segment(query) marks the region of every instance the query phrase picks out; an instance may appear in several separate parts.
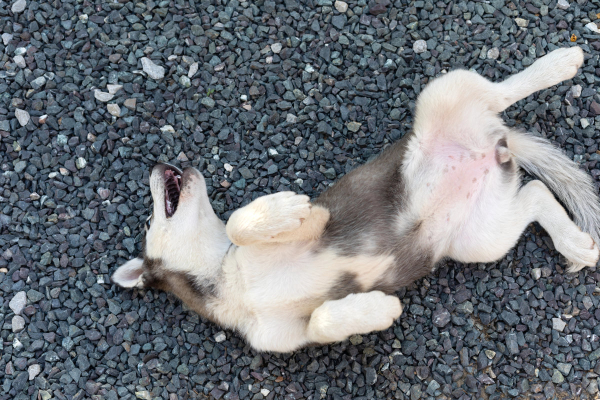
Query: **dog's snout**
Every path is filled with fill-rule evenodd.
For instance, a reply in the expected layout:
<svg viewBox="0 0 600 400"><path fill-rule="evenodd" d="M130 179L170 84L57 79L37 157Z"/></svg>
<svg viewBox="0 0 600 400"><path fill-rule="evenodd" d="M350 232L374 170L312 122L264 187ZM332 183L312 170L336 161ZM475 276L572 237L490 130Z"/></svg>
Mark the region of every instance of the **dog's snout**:
<svg viewBox="0 0 600 400"><path fill-rule="evenodd" d="M166 163L156 163L152 168L150 173L151 175L155 172L159 173L163 173L167 170L172 170L177 174L181 176L183 172L178 168L173 165Z"/></svg>

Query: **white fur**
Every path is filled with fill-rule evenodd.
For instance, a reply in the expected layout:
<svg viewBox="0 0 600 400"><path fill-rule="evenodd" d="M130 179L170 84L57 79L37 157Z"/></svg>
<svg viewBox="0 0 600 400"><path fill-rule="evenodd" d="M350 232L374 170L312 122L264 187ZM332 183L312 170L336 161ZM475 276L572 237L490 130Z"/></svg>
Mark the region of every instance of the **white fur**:
<svg viewBox="0 0 600 400"><path fill-rule="evenodd" d="M409 232L415 221L420 221L418 244L432 249L435 261L447 256L465 262L487 262L499 259L512 247L530 221L537 221L547 230L557 249L568 259L572 270L596 264L600 252L593 239L598 239L600 207L592 180L546 141L513 131L504 126L498 114L511 104L537 91L574 76L583 61L583 52L578 48L557 50L535 62L530 68L500 83L492 83L472 71L453 71L431 82L418 99L413 137L408 144L401 173L408 193L404 210L397 215L396 230L403 235ZM181 195L177 212L168 220L164 214L164 179L154 172L150 178L154 202L154 219L146 239L146 256L161 260L166 271L186 272L201 282L207 279L218 279L218 295L206 305L219 324L237 329L256 349L286 352L312 342L321 343L343 340L349 336L388 328L401 315L402 307L398 298L376 291L352 293L341 299L330 299L330 292L344 273L353 275L362 288L371 288L393 267L394 257L390 254L345 256L330 248L320 248L319 238L329 219L329 211L310 204L308 198L288 192L261 197L233 214L225 227L211 209L201 175L196 171L189 178ZM533 181L521 188L519 173L506 174L501 164L514 162L535 174L554 190L574 214L583 231L571 220L543 182ZM122 286L132 287L140 285L141 277L130 271L140 268L139 262L129 262L118 270L112 278ZM375 249L375 238L365 237L365 249ZM499 139L507 139L507 147L498 147Z"/></svg>

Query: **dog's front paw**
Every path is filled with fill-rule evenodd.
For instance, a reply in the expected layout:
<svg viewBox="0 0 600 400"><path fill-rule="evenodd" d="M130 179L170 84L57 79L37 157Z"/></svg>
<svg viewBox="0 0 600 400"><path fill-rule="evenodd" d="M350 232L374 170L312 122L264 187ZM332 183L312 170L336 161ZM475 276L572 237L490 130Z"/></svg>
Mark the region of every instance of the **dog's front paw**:
<svg viewBox="0 0 600 400"><path fill-rule="evenodd" d="M310 215L312 206L309 197L305 195L301 195L288 191L286 192L281 192L265 197L268 202L270 220L275 232L285 232L294 230L299 228L306 219Z"/></svg>
<svg viewBox="0 0 600 400"><path fill-rule="evenodd" d="M578 70L582 65L584 61L584 53L580 47L573 47L569 48L565 48L557 49L548 55L553 56L554 66L557 72L563 75L561 80L567 80L572 78L576 75Z"/></svg>
<svg viewBox="0 0 600 400"><path fill-rule="evenodd" d="M371 300L376 304L373 304L369 312L373 322L372 330L378 331L387 329L399 318L403 310L401 303L398 297L386 294L378 291L373 291Z"/></svg>

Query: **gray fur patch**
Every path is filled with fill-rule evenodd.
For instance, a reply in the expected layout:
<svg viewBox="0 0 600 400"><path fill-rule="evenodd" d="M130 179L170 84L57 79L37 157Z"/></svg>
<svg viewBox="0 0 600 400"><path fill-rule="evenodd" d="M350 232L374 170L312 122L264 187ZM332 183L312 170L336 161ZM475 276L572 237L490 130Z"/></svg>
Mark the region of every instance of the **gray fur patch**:
<svg viewBox="0 0 600 400"><path fill-rule="evenodd" d="M354 293L359 293L363 292L363 288L357 280L356 278L356 274L349 272L345 272L338 278L336 282L331 288L328 293L328 300L336 300L344 298L349 294Z"/></svg>
<svg viewBox="0 0 600 400"><path fill-rule="evenodd" d="M330 219L320 240L320 248L331 249L341 256L348 257L360 255L393 255L394 263L372 288L360 288L364 291L380 290L386 293L391 293L430 273L436 261L432 249L425 246L420 238L421 225L420 221L414 221L410 232L399 232L397 223L399 218L411 218L407 215L403 215L407 195L402 176L402 165L409 140L412 134L407 134L403 139L386 149L378 158L350 172L318 198L314 203L329 209ZM352 281L347 277L342 277L333 287L331 295L341 295L349 292ZM349 286L344 291L341 283Z"/></svg>

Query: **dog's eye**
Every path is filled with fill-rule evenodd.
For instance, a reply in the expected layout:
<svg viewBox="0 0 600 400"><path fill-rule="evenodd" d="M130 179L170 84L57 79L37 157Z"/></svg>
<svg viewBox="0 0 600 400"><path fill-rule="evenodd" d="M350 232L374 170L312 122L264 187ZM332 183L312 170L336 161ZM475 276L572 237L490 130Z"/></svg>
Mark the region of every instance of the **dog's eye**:
<svg viewBox="0 0 600 400"><path fill-rule="evenodd" d="M149 230L151 225L153 214L150 214L150 215L145 222L145 229L148 230Z"/></svg>

